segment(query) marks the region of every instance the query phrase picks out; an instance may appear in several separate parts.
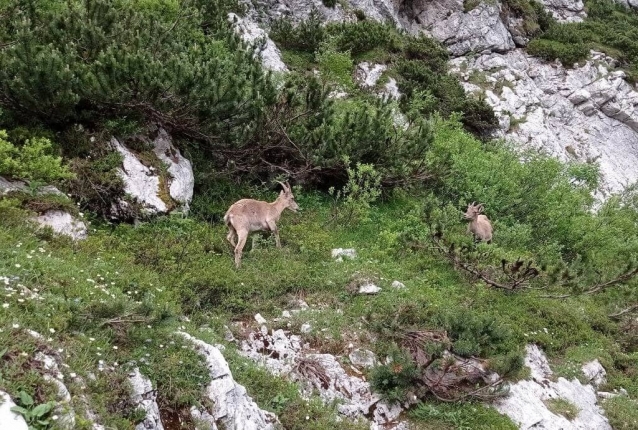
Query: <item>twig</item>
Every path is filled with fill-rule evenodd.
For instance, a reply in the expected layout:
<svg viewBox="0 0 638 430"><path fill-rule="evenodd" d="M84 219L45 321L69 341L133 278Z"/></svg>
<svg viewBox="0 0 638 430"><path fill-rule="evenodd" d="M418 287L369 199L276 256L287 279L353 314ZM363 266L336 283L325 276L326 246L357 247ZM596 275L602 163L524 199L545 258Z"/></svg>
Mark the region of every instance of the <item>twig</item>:
<svg viewBox="0 0 638 430"><path fill-rule="evenodd" d="M613 319L618 319L622 316L624 315L632 312L638 310L638 303L637 303L633 305L620 311L613 314L609 314L608 316Z"/></svg>

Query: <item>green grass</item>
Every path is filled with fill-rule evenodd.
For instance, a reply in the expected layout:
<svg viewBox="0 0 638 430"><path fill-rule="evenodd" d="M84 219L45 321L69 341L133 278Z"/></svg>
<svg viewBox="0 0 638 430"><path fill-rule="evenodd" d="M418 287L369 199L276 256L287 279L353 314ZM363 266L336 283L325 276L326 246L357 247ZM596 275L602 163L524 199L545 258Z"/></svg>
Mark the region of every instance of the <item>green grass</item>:
<svg viewBox="0 0 638 430"><path fill-rule="evenodd" d="M23 371L35 350L63 348L62 358L74 372L86 379L100 360L119 364L108 376L102 374L85 392L104 423L127 429L134 411L109 407L114 401L126 405L126 389L110 390L107 381L124 379L126 363L133 359L159 388L159 402L163 410L183 414L189 405L200 404L208 376L201 366L201 358L172 334L178 327L193 332L204 324L218 340L222 338L223 326L234 320L250 320L257 311L269 319L279 316L294 297L302 297L315 309L292 320L293 329L308 321L314 329L304 339L326 352L339 353L353 340L383 357L391 348L391 340L379 336L378 327L390 324L398 313L404 324L425 328L448 327L454 334L454 318L463 313L472 321L493 317L506 334L479 346L478 354L489 358L519 350L528 342L538 343L553 357L578 364L599 356L609 368L610 380L629 387L638 377L613 368L622 352L615 342L613 328L600 324L601 304L593 298L546 302L533 293L505 294L481 284L470 284L435 254L403 248L399 233L418 224L419 199L395 197L372 208L369 221L345 228L330 223L330 204L323 195L302 192L297 196L304 213L284 213L280 225L283 249L276 249L267 235L258 248L246 253L241 271L234 268L229 245L225 241L225 227L220 223L206 224L195 219L161 218L138 227L94 224L88 240L79 243L34 232L23 221L23 210L6 208L1 212L8 225L0 234L0 274L20 279L9 284L18 291L3 298L8 307L0 314L0 344L11 346L4 359L0 389L14 393L23 388L43 402L52 399L53 391L34 370ZM301 428L306 414L317 418L319 425L351 429L349 422L335 423L334 412L313 400L307 404L297 396L295 386L272 376L239 358L229 345L228 355L237 380L245 384L263 408L284 412L289 428ZM486 414L496 423L483 428L510 428L491 412L474 413L473 406L424 405L411 416L417 422L433 416L443 424L471 423ZM372 297L349 293L347 286L356 276L373 277L384 290ZM359 258L336 264L329 255L332 247L356 247ZM22 331L28 327L52 339L42 345ZM40 295L41 300L20 296L19 284ZM395 278L409 287L405 291L389 288ZM221 203L211 211L222 210L230 201Z"/></svg>
<svg viewBox="0 0 638 430"><path fill-rule="evenodd" d="M571 421L578 415L579 411L577 407L570 402L564 399L560 398L550 399L543 401L550 411L555 414L564 416L566 418Z"/></svg>

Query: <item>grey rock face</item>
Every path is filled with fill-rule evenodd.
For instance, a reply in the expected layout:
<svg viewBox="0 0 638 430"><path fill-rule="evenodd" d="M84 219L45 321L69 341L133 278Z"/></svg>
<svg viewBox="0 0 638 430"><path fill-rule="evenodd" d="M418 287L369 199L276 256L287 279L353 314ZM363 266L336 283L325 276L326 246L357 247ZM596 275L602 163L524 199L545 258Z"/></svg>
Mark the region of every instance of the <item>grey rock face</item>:
<svg viewBox="0 0 638 430"><path fill-rule="evenodd" d="M571 381L561 377L554 382L548 379L552 374L544 354L537 346L529 344L526 348L527 354L524 363L531 369L532 379L522 381L510 386L509 395L495 403L495 408L512 419L523 430L531 429L542 430L583 430L588 429L611 430L609 423L597 401L596 393L592 385L583 385L575 378ZM560 415L552 413L543 401L560 398L566 400L578 408L578 415L571 421Z"/></svg>
<svg viewBox="0 0 638 430"><path fill-rule="evenodd" d="M606 375L606 371L598 359L589 362L584 364L581 369L583 373L587 379L593 386L597 388L607 382Z"/></svg>
<svg viewBox="0 0 638 430"><path fill-rule="evenodd" d="M131 400L137 405L137 407L144 410L146 414L145 419L134 428L137 430L163 430L164 428L162 423L158 406L156 402L156 393L150 380L140 373L139 369L135 368L129 375L128 379L131 385L133 393Z"/></svg>
<svg viewBox="0 0 638 430"><path fill-rule="evenodd" d="M344 257L346 259L354 259L358 256L355 249L350 249L336 248L331 251L332 258L339 262L343 261Z"/></svg>
<svg viewBox="0 0 638 430"><path fill-rule="evenodd" d="M581 22L586 17L586 13L584 9L584 4L582 0L541 0L542 3L548 11L550 11L555 19L560 22Z"/></svg>
<svg viewBox="0 0 638 430"><path fill-rule="evenodd" d="M262 410L248 395L244 387L236 383L226 361L219 348L208 344L183 332L177 333L192 342L196 350L205 358L212 380L207 389L207 395L214 405L212 411L201 411L194 408L190 411L196 420L208 423L211 428L219 427L230 430L274 430L279 423L277 417L272 413Z"/></svg>
<svg viewBox="0 0 638 430"><path fill-rule="evenodd" d="M598 162L604 178L600 191L602 197L621 190L626 186L638 180L638 170L634 168L638 162L638 92L624 80L624 72L613 70L614 60L600 53L592 52L592 58L581 67L567 69L557 63L547 63L529 56L523 50L515 50L504 54L488 54L473 58L458 58L451 61L451 69L460 75L468 92L484 92L488 103L493 107L501 126L501 135L515 142L518 146L539 149L563 161ZM471 82L471 76L478 73L485 76L485 82L480 86Z"/></svg>
<svg viewBox="0 0 638 430"><path fill-rule="evenodd" d="M255 55L260 57L263 67L267 70L282 72L288 71L287 67L281 58L281 53L273 41L268 36L268 34L249 18L242 18L232 12L229 16L229 20L234 26L235 30L245 42L255 48Z"/></svg>
<svg viewBox="0 0 638 430"><path fill-rule="evenodd" d="M375 366L378 362L377 358L373 352L366 349L357 348L350 353L348 357L353 365L366 368L370 368Z"/></svg>

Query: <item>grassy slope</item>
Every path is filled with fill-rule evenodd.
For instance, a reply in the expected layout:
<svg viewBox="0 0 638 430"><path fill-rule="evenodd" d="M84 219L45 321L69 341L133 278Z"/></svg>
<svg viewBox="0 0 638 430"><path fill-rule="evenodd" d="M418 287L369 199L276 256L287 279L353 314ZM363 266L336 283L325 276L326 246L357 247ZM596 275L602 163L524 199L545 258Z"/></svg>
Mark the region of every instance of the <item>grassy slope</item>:
<svg viewBox="0 0 638 430"><path fill-rule="evenodd" d="M77 244L32 231L22 223L23 213L3 210L8 226L0 235L0 274L20 279L8 283L17 293L6 292L2 300L9 305L0 315L0 344L8 345L0 388L14 393L21 389L40 394L40 402L53 397L51 388L40 389L37 374L28 368L33 349L57 350L72 371L85 378L101 360L120 365L110 375L100 374L87 390L99 413L119 428L126 428L126 418L134 416L134 410L109 410L107 404L115 398L126 398L125 392L105 390L106 379L124 376L122 365L133 358L142 361L141 370L159 385L160 401L166 411L201 401L201 387L208 379L197 363L200 359L171 334L178 326L202 336L197 330L203 325L210 328L203 338L221 341L224 324L237 319L249 321L256 311L267 317L278 316L292 298L301 296L318 311L310 314L314 331L307 335L310 342L334 353L344 349L346 344L359 337L365 343L368 322L392 318L397 310L414 307L425 317L453 309L476 315L492 315L512 333L509 347L521 349L526 342L537 342L547 349L564 375L576 375L580 363L600 356L609 368L608 352L617 348L606 327L593 328L604 318L604 308L588 298L546 302L532 294L509 295L478 284L470 284L429 252L402 251L395 240L398 232L415 222L419 199L395 199L374 208L369 222L345 228L325 224L330 219L329 204L319 196L301 193L298 199L305 210L302 215L286 213L280 226L284 248L278 251L269 240L245 256L244 267L238 272L233 267L229 247L224 243L225 227L191 220L161 219L143 226L98 227L87 241ZM281 413L292 429L299 425L298 417L308 414L317 418L318 428L332 420L330 410L302 402L292 387L271 377L235 356L231 361L238 380L246 384L261 405ZM462 405L439 413L418 411L412 417L451 423L459 419L474 428L510 428L496 414L470 415ZM378 296L359 296L348 293L346 287L356 272L377 278L383 290ZM356 247L359 259L338 264L330 260L330 249L334 247ZM636 380L612 374L612 387L617 380L635 396L638 391ZM52 340L39 343L25 334L25 327L39 332ZM41 301L20 295L20 285L40 294ZM406 290L395 290L388 287L395 278L408 285ZM366 346L382 353L387 346L381 342ZM180 321L179 316L185 312L191 322ZM286 400L273 400L282 391ZM75 395L80 385L69 384Z"/></svg>

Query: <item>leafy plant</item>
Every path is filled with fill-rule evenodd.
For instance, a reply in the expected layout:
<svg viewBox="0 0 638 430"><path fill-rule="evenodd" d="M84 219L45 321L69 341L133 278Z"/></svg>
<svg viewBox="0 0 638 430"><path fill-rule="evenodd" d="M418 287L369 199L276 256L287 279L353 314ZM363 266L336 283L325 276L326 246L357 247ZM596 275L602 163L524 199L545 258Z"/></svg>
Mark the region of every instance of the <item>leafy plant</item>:
<svg viewBox="0 0 638 430"><path fill-rule="evenodd" d="M31 181L35 183L44 183L57 181L73 177L72 173L62 163L62 158L51 155L52 145L48 139L44 138L27 139L22 147L17 147L7 140L7 133L0 129L0 175Z"/></svg>
<svg viewBox="0 0 638 430"><path fill-rule="evenodd" d="M333 198L333 219L337 219L341 222L348 224L356 222L365 221L368 217L371 203L375 202L381 194L380 185L381 178L379 173L375 169L373 165L367 164L357 163L354 167L350 166L350 162L349 158L345 157L343 162L350 167L347 167L348 181L340 190L336 190L334 186L329 189L329 193Z"/></svg>
<svg viewBox="0 0 638 430"><path fill-rule="evenodd" d="M36 404L32 396L24 391L20 391L17 400L18 406L11 407L11 411L15 412L23 416L29 427L29 430L45 430L49 428L52 423L49 415L55 406L55 402L49 402L40 404Z"/></svg>

